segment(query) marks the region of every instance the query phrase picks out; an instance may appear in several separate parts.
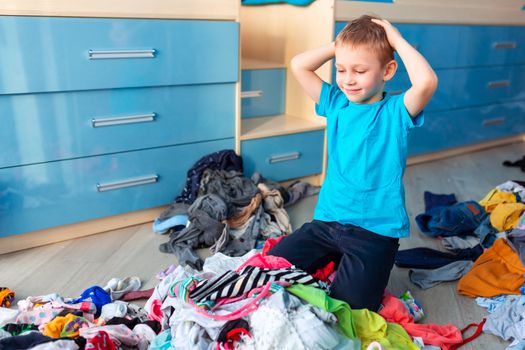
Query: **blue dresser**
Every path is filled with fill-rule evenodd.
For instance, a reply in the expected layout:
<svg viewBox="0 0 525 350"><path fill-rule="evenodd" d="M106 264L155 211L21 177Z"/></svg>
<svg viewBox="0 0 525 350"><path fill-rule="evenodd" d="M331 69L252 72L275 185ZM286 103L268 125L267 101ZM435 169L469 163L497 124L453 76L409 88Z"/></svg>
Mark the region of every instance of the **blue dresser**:
<svg viewBox="0 0 525 350"><path fill-rule="evenodd" d="M438 89L425 110L426 119L424 127L412 131L408 151L411 156L490 141L519 134L525 132L525 26L507 25L469 25L400 23L395 25L406 39L424 55L435 70L439 80ZM400 59L395 57L400 64L398 71L394 77L386 86L386 91L395 94L403 93L410 85L408 75ZM342 30L346 22L336 22L336 33Z"/></svg>
<svg viewBox="0 0 525 350"><path fill-rule="evenodd" d="M185 183L185 174L194 162L204 155L225 148L235 148L236 85L238 80L239 24L235 21L77 18L0 16L0 61L3 67L0 84L0 237L139 210L170 203Z"/></svg>

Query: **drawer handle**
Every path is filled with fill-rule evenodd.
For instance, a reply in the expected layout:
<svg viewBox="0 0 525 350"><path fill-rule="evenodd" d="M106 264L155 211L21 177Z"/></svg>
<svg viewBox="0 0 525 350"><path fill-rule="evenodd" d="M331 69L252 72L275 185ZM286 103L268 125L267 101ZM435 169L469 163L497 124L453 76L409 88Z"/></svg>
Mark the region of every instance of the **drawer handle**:
<svg viewBox="0 0 525 350"><path fill-rule="evenodd" d="M103 192L118 189L135 186L146 184L155 183L158 181L159 175L149 175L151 176L146 176L134 178L129 179L120 181L104 183L97 183L96 187L98 192Z"/></svg>
<svg viewBox="0 0 525 350"><path fill-rule="evenodd" d="M300 152L294 152L290 153L276 156L273 156L268 159L269 164L272 164L280 162L292 160L299 159L301 155Z"/></svg>
<svg viewBox="0 0 525 350"><path fill-rule="evenodd" d="M516 42L495 42L492 46L496 49L515 49L517 46Z"/></svg>
<svg viewBox="0 0 525 350"><path fill-rule="evenodd" d="M93 118L91 121L93 128L108 126L125 124L129 124L146 122L150 122L155 120L156 114L154 113L147 114L137 115L118 117L100 118Z"/></svg>
<svg viewBox="0 0 525 350"><path fill-rule="evenodd" d="M156 49L138 50L92 50L88 50L88 55L89 59L93 60L98 59L115 59L136 58L154 58L156 53Z"/></svg>
<svg viewBox="0 0 525 350"><path fill-rule="evenodd" d="M393 90L389 92L391 96L392 95L399 95L403 93L403 90Z"/></svg>
<svg viewBox="0 0 525 350"><path fill-rule="evenodd" d="M261 90L255 90L253 91L242 91L241 94L241 98L252 98L259 97L263 96L263 91Z"/></svg>
<svg viewBox="0 0 525 350"><path fill-rule="evenodd" d="M483 126L487 126L500 125L505 123L506 119L506 117L498 117L500 118L485 119L482 123Z"/></svg>
<svg viewBox="0 0 525 350"><path fill-rule="evenodd" d="M493 88L510 87L511 85L511 84L510 80L503 80L501 81L493 81L488 83L487 86L487 87L492 89Z"/></svg>

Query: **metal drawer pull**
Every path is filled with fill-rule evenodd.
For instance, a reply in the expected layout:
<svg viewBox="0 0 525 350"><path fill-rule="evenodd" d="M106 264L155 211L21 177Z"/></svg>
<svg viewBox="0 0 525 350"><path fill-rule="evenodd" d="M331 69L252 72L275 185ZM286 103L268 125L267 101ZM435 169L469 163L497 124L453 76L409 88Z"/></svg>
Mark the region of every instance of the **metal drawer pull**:
<svg viewBox="0 0 525 350"><path fill-rule="evenodd" d="M482 125L485 126L500 125L505 123L506 119L506 117L501 117L497 118L487 119L483 120Z"/></svg>
<svg viewBox="0 0 525 350"><path fill-rule="evenodd" d="M241 94L241 98L251 98L260 97L263 95L263 91L261 90L255 90L253 91L242 91Z"/></svg>
<svg viewBox="0 0 525 350"><path fill-rule="evenodd" d="M156 53L156 49L138 50L92 50L88 50L88 55L89 59L114 59L135 58L154 58Z"/></svg>
<svg viewBox="0 0 525 350"><path fill-rule="evenodd" d="M268 162L271 164L285 161L299 159L301 155L300 152L294 152L286 154L277 156L273 156L268 159Z"/></svg>
<svg viewBox="0 0 525 350"><path fill-rule="evenodd" d="M516 42L495 42L492 46L496 49L515 49L517 46Z"/></svg>
<svg viewBox="0 0 525 350"><path fill-rule="evenodd" d="M118 117L100 118L93 118L91 121L93 127L99 127L116 125L125 124L129 124L146 122L150 122L155 120L156 114L154 113L147 114L137 115Z"/></svg>
<svg viewBox="0 0 525 350"><path fill-rule="evenodd" d="M504 80L500 81L493 81L488 83L487 86L489 88L493 88L510 87L511 85L511 84L510 80Z"/></svg>
<svg viewBox="0 0 525 350"><path fill-rule="evenodd" d="M120 181L105 183L97 183L96 187L98 192L102 192L129 187L147 184L154 183L158 181L159 175L151 175L149 176L139 177Z"/></svg>

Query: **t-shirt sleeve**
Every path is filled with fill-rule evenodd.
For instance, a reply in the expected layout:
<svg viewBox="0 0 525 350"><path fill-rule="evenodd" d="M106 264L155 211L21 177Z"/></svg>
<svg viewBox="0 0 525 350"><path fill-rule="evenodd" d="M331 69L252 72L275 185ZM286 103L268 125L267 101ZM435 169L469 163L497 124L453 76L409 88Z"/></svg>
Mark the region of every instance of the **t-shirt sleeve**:
<svg viewBox="0 0 525 350"><path fill-rule="evenodd" d="M424 112L423 110L415 116L411 117L404 103L404 99L405 93L403 93L394 97L395 101L395 108L397 115L401 116L402 123L407 130L409 130L417 127L421 127L424 123Z"/></svg>
<svg viewBox="0 0 525 350"><path fill-rule="evenodd" d="M344 106L348 101L346 97L340 89L335 85L331 85L323 81L322 89L319 100L315 107L315 110L318 115L328 117L332 114L332 112Z"/></svg>

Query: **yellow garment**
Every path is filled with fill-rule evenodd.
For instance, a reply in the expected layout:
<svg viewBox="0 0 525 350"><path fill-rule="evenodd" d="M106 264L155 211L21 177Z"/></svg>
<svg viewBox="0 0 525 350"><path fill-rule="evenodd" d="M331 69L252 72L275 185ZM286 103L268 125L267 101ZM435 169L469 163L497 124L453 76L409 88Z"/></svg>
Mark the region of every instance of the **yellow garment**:
<svg viewBox="0 0 525 350"><path fill-rule="evenodd" d="M54 338L60 338L62 330L65 324L71 321L77 317L73 314L70 313L65 316L58 316L53 319L53 320L46 324L42 333L46 336Z"/></svg>
<svg viewBox="0 0 525 350"><path fill-rule="evenodd" d="M520 218L522 214L525 210L525 204L521 203L511 203L507 204L498 204L490 215L490 221L493 227L500 232L515 228L518 224Z"/></svg>
<svg viewBox="0 0 525 350"><path fill-rule="evenodd" d="M385 350L419 350L419 348L414 344L409 336L402 326L394 323L387 323L383 317L376 313L367 309L352 309L352 318L354 321L358 338L360 338L362 342L361 349L365 350L371 342L378 341Z"/></svg>
<svg viewBox="0 0 525 350"><path fill-rule="evenodd" d="M499 204L506 203L515 203L517 202L515 194L508 192L501 191L496 189L493 189L478 203L483 206L486 212L489 213L493 211Z"/></svg>

